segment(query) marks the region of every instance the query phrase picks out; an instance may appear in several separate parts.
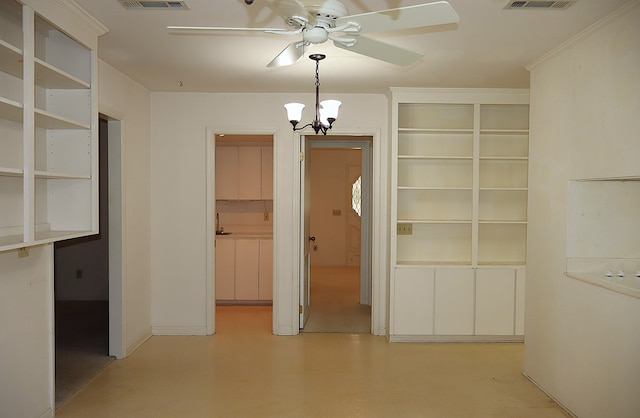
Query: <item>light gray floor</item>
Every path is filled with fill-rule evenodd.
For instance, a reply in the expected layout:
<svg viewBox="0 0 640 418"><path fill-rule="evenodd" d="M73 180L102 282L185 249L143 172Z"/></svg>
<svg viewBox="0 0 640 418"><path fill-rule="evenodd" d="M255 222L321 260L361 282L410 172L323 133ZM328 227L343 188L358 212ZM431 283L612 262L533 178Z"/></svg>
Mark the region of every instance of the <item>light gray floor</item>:
<svg viewBox="0 0 640 418"><path fill-rule="evenodd" d="M523 343L389 343L385 338L363 333L304 333L298 336L274 336L271 331L272 311L271 306L218 306L216 310L216 334L211 336L153 336L127 358L115 361L55 413L57 418L124 418L305 417L328 417L515 418L563 418L569 415L522 375Z"/></svg>
<svg viewBox="0 0 640 418"><path fill-rule="evenodd" d="M311 270L311 276L309 318L302 332L335 332L358 333L370 333L371 327L371 306L360 304L360 280L358 267L319 267L313 266Z"/></svg>
<svg viewBox="0 0 640 418"><path fill-rule="evenodd" d="M108 301L57 301L56 306L56 346L55 369L55 396L56 408L61 405L72 396L113 361L108 355Z"/></svg>

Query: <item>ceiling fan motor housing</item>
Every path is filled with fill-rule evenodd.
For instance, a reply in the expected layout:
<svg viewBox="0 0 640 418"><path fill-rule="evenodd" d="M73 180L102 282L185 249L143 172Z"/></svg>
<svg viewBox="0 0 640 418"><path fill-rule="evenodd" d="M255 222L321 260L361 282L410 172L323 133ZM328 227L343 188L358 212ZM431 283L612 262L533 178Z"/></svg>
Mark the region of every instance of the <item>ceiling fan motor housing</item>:
<svg viewBox="0 0 640 418"><path fill-rule="evenodd" d="M315 15L318 17L329 17L335 20L336 18L347 16L348 14L347 8L339 1L335 0L302 0L300 1L310 13Z"/></svg>

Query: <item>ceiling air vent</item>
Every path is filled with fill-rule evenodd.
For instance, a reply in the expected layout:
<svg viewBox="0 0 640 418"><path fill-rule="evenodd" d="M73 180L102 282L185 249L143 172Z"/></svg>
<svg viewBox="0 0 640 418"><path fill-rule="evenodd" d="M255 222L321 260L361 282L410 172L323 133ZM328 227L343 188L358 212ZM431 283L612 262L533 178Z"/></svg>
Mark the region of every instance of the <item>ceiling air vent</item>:
<svg viewBox="0 0 640 418"><path fill-rule="evenodd" d="M505 7L505 9L551 9L562 10L566 9L576 2L578 0L560 0L556 1L546 0L511 0Z"/></svg>
<svg viewBox="0 0 640 418"><path fill-rule="evenodd" d="M189 9L184 1L139 1L119 0L122 6L130 10L153 9L161 9L184 10Z"/></svg>

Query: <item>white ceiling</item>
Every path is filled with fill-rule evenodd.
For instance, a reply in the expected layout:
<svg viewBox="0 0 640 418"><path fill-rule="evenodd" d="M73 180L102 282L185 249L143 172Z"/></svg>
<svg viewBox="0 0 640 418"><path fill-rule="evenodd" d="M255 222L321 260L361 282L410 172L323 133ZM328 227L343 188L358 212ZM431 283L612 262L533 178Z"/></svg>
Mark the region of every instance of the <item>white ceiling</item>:
<svg viewBox="0 0 640 418"><path fill-rule="evenodd" d="M487 87L528 88L530 75L524 67L623 5L629 0L579 0L566 10L504 10L507 0L448 0L461 18L458 24L377 34L377 38L400 47L425 54L424 59L409 67L399 67L334 47L330 42L313 47L310 51L326 53L327 57L320 65L321 91L326 92L353 93L384 93L391 87ZM282 19L266 7L263 0L258 0L247 6L243 0L185 0L190 10L127 10L116 0L75 0L110 30L99 39L99 58L152 91L217 92L312 92L314 88L314 62L305 57L289 67L269 68L265 67L284 47L295 40L288 36L254 33L208 36L169 35L166 29L167 25L246 27L285 27ZM432 0L342 0L350 14L354 14L425 3Z"/></svg>

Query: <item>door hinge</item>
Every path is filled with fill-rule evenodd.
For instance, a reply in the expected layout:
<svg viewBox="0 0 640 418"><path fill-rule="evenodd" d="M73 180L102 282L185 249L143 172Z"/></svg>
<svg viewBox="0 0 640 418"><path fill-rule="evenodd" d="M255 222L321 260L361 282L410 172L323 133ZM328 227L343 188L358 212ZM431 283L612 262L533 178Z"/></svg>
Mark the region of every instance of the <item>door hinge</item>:
<svg viewBox="0 0 640 418"><path fill-rule="evenodd" d="M300 157L300 162L304 161L305 160L305 156L304 152L300 152L299 159Z"/></svg>
<svg viewBox="0 0 640 418"><path fill-rule="evenodd" d="M299 305L299 314L302 314L303 312L303 306L301 305Z"/></svg>

